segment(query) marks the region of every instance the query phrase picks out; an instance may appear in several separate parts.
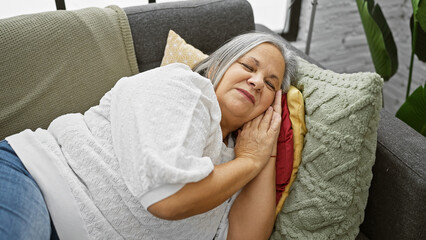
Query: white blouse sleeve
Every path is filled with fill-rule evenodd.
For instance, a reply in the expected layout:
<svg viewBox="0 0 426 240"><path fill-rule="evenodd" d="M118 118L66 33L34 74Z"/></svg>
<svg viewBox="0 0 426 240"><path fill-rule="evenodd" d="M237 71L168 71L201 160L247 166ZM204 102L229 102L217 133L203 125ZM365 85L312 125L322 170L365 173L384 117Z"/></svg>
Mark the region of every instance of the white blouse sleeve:
<svg viewBox="0 0 426 240"><path fill-rule="evenodd" d="M212 133L217 132L215 128L219 127L220 112L213 87L209 80L192 71L186 66L182 64L173 64L165 67L158 68L130 77L121 79L112 90L111 109L111 123L113 147L118 158L121 173L132 194L139 198L146 209L151 205L173 194L182 188L186 183L198 181L208 176L214 167L211 157L204 156L204 149Z"/></svg>

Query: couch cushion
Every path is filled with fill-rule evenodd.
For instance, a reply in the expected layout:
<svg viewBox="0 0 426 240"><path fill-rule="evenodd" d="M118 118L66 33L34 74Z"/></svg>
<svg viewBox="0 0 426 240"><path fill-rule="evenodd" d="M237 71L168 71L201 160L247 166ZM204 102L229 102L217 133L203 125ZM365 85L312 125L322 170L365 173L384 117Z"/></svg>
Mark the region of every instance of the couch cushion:
<svg viewBox="0 0 426 240"><path fill-rule="evenodd" d="M278 215L272 239L354 239L359 231L359 226L363 219L372 174L371 170L374 163L377 140L377 128L381 103L381 92L383 81L378 74L372 73L338 74L328 70L324 70L299 58L299 67L297 80L294 84L301 90L305 100L307 134L305 138L305 144L302 155L302 160L297 177L290 190L290 194L282 210Z"/></svg>
<svg viewBox="0 0 426 240"><path fill-rule="evenodd" d="M364 233L360 231L356 238L354 239L357 240L369 240L369 238L368 238L363 234Z"/></svg>
<svg viewBox="0 0 426 240"><path fill-rule="evenodd" d="M371 239L426 239L426 163L425 159L426 153L426 138L385 110L381 110L381 117L378 132L378 139L375 164L373 168L373 176L368 201L365 213L365 219L360 229Z"/></svg>
<svg viewBox="0 0 426 240"><path fill-rule="evenodd" d="M290 117L291 125L293 133L293 159L291 174L290 179L283 192L277 205L276 210L276 215L278 215L282 208L290 192L291 187L296 178L297 174L302 158L302 152L304 144L304 137L307 132L305 122L305 115L304 102L303 97L300 91L294 86L290 85L289 91L287 93L287 100Z"/></svg>
<svg viewBox="0 0 426 240"><path fill-rule="evenodd" d="M129 20L132 32L139 69L143 71L160 66L164 51L169 30L173 29L188 42L205 53L211 53L226 41L235 36L246 32L254 30L254 24L253 13L250 4L245 0L198 0L196 1L189 1L169 2L124 8Z"/></svg>
<svg viewBox="0 0 426 240"><path fill-rule="evenodd" d="M172 30L170 30L168 35L166 47L163 58L162 59L161 66L167 65L171 63L183 63L187 65L192 68L199 62L209 56L205 54L191 45L186 43L187 42Z"/></svg>
<svg viewBox="0 0 426 240"><path fill-rule="evenodd" d="M279 205L283 193L290 182L292 170L293 170L294 152L293 131L291 122L290 117L290 113L288 108L287 93L284 94L281 100L282 114L280 130L277 142L277 149L275 165L276 175L276 214L283 207ZM291 88L295 90L295 87Z"/></svg>

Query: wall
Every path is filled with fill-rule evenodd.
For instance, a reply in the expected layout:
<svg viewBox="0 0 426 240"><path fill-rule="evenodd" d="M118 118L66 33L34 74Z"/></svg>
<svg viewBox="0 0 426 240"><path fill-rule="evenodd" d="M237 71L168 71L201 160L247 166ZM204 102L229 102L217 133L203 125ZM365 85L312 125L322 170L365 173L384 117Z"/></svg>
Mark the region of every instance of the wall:
<svg viewBox="0 0 426 240"><path fill-rule="evenodd" d="M311 45L309 55L320 62L324 67L340 73L350 73L364 71L375 71L374 68L355 0L318 0L319 4L317 6ZM397 73L388 81L384 84L384 94L385 109L392 113L396 112L405 100L406 90L408 79L409 68L411 49L411 36L409 26L409 22L412 12L411 0L376 0L380 5L394 37L398 50L399 67ZM297 41L291 43L303 51L305 51L306 42L312 6L311 0L303 0L302 3L299 32ZM413 76L410 92L411 94L418 86L426 84L426 63L420 62L415 55Z"/></svg>

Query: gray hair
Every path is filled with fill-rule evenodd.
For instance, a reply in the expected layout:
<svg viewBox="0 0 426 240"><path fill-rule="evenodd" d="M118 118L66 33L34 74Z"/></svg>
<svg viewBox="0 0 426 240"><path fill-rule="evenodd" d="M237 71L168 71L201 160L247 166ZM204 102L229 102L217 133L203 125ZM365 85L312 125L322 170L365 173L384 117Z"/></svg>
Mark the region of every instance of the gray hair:
<svg viewBox="0 0 426 240"><path fill-rule="evenodd" d="M208 57L196 65L193 69L193 71L197 72L206 77L208 75L213 84L215 89L216 89L224 74L230 66L245 54L255 47L263 43L270 43L277 47L281 52L285 61L285 72L283 78L283 82L281 87L284 93L288 91L291 81L295 76L297 69L297 64L296 55L286 47L282 39L271 34L256 32L252 32L236 36L214 52Z"/></svg>

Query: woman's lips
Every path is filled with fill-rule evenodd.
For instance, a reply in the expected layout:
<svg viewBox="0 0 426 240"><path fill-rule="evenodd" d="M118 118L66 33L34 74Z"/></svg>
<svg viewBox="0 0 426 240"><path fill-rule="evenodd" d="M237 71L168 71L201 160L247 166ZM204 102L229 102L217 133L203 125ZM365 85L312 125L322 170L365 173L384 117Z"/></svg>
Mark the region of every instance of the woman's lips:
<svg viewBox="0 0 426 240"><path fill-rule="evenodd" d="M254 104L255 102L255 100L254 96L247 91L243 89L239 88L236 89L251 102Z"/></svg>

